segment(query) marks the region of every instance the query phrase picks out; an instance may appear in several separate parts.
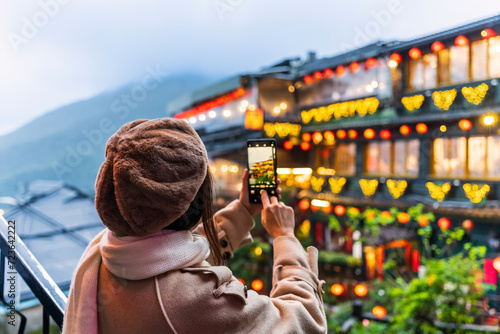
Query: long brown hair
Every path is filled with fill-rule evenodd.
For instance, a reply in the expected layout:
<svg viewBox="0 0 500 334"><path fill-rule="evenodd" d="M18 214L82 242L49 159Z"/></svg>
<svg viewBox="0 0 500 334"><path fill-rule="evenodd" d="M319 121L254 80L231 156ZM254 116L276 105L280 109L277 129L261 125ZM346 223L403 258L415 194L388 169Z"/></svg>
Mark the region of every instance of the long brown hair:
<svg viewBox="0 0 500 334"><path fill-rule="evenodd" d="M206 176L201 186L186 212L180 217L170 224L166 229L179 230L187 230L193 228L198 223L201 217L206 237L210 245L211 255L215 265L220 265L224 263L213 217L213 197L214 193L213 178L209 168L207 167Z"/></svg>

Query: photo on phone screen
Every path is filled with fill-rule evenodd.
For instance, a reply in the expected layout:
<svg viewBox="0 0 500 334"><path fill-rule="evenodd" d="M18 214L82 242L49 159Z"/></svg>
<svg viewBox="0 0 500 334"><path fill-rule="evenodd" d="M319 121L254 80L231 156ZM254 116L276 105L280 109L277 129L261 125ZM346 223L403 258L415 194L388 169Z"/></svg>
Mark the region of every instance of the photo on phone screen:
<svg viewBox="0 0 500 334"><path fill-rule="evenodd" d="M261 201L260 194L262 190L266 190L270 196L275 195L277 186L276 181L276 145L274 140L249 140L247 145L248 153L249 185L250 197L250 201L254 203L260 203Z"/></svg>

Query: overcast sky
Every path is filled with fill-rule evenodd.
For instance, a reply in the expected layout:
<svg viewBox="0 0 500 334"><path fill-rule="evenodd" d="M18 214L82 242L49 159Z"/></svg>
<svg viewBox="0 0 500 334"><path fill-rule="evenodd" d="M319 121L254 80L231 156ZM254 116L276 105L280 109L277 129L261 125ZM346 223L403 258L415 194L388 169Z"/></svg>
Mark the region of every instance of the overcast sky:
<svg viewBox="0 0 500 334"><path fill-rule="evenodd" d="M11 131L38 116L57 107L85 98L143 77L147 66L157 66L170 73L193 71L219 77L257 69L286 57L305 56L308 50L316 50L319 56L329 56L371 40L408 39L439 31L500 13L500 0L458 0L450 1L428 0L227 0L143 0L139 1L115 0L0 0L0 135Z"/></svg>

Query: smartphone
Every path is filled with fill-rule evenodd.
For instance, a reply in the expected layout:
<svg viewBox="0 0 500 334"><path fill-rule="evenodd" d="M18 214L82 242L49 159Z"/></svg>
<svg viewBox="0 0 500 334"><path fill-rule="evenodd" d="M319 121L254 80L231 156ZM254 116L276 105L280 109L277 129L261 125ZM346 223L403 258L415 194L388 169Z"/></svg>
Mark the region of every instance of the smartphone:
<svg viewBox="0 0 500 334"><path fill-rule="evenodd" d="M266 190L269 196L276 196L277 182L277 168L276 147L276 143L275 139L256 139L247 141L247 156L249 176L248 181L249 195L250 203L261 203L261 192Z"/></svg>

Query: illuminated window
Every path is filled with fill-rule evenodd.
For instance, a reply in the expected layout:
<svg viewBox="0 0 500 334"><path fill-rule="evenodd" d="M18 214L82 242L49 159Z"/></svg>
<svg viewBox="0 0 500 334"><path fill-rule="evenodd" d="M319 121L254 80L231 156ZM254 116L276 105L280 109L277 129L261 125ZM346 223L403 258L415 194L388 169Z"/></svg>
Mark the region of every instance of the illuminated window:
<svg viewBox="0 0 500 334"><path fill-rule="evenodd" d="M469 46L464 46L458 47L453 45L450 49L450 75L451 83L461 83L469 81Z"/></svg>
<svg viewBox="0 0 500 334"><path fill-rule="evenodd" d="M487 142L487 175L491 177L500 177L500 136L489 136Z"/></svg>
<svg viewBox="0 0 500 334"><path fill-rule="evenodd" d="M366 158L366 172L370 174L376 174L387 175L391 173L391 142L387 141L382 142L370 142L367 147Z"/></svg>
<svg viewBox="0 0 500 334"><path fill-rule="evenodd" d="M355 173L356 149L355 143L351 143L349 144L339 144L336 150L335 161L335 169L337 174L344 175L352 175Z"/></svg>
<svg viewBox="0 0 500 334"><path fill-rule="evenodd" d="M465 176L465 159L467 146L465 137L460 137L458 138L441 138L435 139L433 149L434 149L433 160L434 174L438 176Z"/></svg>
<svg viewBox="0 0 500 334"><path fill-rule="evenodd" d="M473 177L478 176L484 176L486 173L486 137L469 137L468 149L469 151L468 162L469 176Z"/></svg>
<svg viewBox="0 0 500 334"><path fill-rule="evenodd" d="M439 56L439 83L442 85L447 84L451 82L450 73L450 51L449 49L445 49L440 52L438 58Z"/></svg>
<svg viewBox="0 0 500 334"><path fill-rule="evenodd" d="M437 54L428 54L419 59L415 59L410 61L410 79L409 85L411 90L419 90L432 88L436 87L437 81Z"/></svg>
<svg viewBox="0 0 500 334"><path fill-rule="evenodd" d="M487 56L488 48L488 40L480 40L472 43L472 80L482 80L488 78L488 54Z"/></svg>
<svg viewBox="0 0 500 334"><path fill-rule="evenodd" d="M492 77L500 77L500 36L495 37L491 38L487 41L489 42L489 76Z"/></svg>
<svg viewBox="0 0 500 334"><path fill-rule="evenodd" d="M417 176L419 169L419 161L420 141L416 139L412 140L399 140L394 142L394 174L400 176Z"/></svg>

